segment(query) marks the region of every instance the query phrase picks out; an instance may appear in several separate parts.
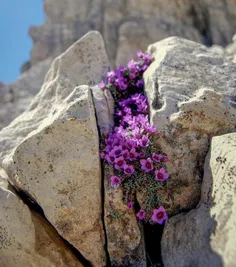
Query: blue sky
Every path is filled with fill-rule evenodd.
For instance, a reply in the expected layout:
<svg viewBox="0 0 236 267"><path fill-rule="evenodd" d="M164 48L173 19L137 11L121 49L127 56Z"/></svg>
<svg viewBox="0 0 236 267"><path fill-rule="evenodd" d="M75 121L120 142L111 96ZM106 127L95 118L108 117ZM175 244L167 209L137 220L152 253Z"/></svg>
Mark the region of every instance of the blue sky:
<svg viewBox="0 0 236 267"><path fill-rule="evenodd" d="M0 81L7 83L14 81L20 74L20 68L22 64L30 58L30 53L32 46L32 42L28 34L29 27L32 26L42 24L44 20L43 7L43 0L1 0L0 32L1 39L0 46Z"/></svg>

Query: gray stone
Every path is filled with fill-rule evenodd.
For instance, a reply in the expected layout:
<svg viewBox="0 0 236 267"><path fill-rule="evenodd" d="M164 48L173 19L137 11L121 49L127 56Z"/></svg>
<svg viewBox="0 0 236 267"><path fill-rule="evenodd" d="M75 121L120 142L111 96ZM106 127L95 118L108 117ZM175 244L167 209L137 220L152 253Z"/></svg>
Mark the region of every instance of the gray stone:
<svg viewBox="0 0 236 267"><path fill-rule="evenodd" d="M0 151L2 164L13 184L31 196L42 208L46 217L64 239L65 239L81 252L83 256L96 266L103 266L105 262L104 239L102 223L102 210L101 171L99 155L99 140L94 107L90 88L82 84L94 85L101 81L106 73L109 65L102 37L98 32L90 32L54 61L48 73L43 86L27 110L7 127L1 131Z"/></svg>
<svg viewBox="0 0 236 267"><path fill-rule="evenodd" d="M216 1L212 0L191 1L161 0L131 0L127 1L109 0L69 0L65 2L64 0L44 0L44 8L46 19L44 24L30 29L30 36L32 37L34 44L31 55L33 65L40 61L52 56L54 57L65 51L71 44L90 30L99 30L104 37L110 59L113 64L125 64L130 58L134 57L135 52L140 49L145 50L147 45L154 42L173 35L179 36L209 45L216 44L225 46L230 43L236 27L236 6L234 1L230 0L220 0Z"/></svg>
<svg viewBox="0 0 236 267"><path fill-rule="evenodd" d="M174 199L165 204L168 208L170 213L175 213L185 209L190 209L198 203L200 196L200 186L202 179L203 165L208 149L209 143L209 139L213 136L224 133L235 131L236 125L236 108L235 104L236 88L236 65L225 59L219 55L211 52L205 46L181 38L174 37L168 38L149 47L149 51L153 53L155 60L144 74L145 84L145 90L147 94L150 106L150 121L159 129L160 133L156 139L155 147L168 154L170 160L167 166L171 176L171 183L173 183L171 194ZM180 190L183 195L178 195Z"/></svg>
<svg viewBox="0 0 236 267"><path fill-rule="evenodd" d="M9 189L5 174L3 174L4 180L2 177L2 169L0 172L0 234L0 255L1 261L0 266L3 267L28 266L41 267L41 266L56 267L61 267L65 266L72 267L79 267L83 266L65 245L55 230L35 212L31 212L27 206L11 191Z"/></svg>
<svg viewBox="0 0 236 267"><path fill-rule="evenodd" d="M235 146L236 140L236 133L213 137L211 145L205 164L201 200L197 208L187 213L178 215L170 219L165 228L162 240L162 251L164 263L166 267L178 266L182 267L193 266L206 267L210 266L223 267L231 267L235 266L236 250L236 234L235 230L236 224L236 188L235 184L236 170L236 150Z"/></svg>

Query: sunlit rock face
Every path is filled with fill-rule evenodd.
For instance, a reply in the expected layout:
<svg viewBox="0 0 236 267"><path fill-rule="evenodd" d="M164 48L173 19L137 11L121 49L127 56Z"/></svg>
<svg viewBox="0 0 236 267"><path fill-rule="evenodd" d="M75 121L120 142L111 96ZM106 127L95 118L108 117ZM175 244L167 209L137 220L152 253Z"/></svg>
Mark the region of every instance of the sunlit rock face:
<svg viewBox="0 0 236 267"><path fill-rule="evenodd" d="M8 125L13 119L26 110L33 97L40 89L51 63L54 58L62 53L70 46L90 30L97 30L103 35L107 51L110 61L113 66L127 63L129 59L133 58L137 50L145 50L149 44L170 36L180 36L210 46L214 44L225 46L230 43L236 28L236 0L218 0L220 1L208 0L195 1L187 0L168 0L164 1L160 0L130 0L126 1L112 0L57 0L45 0L44 5L45 21L42 25L30 28L29 33L33 41L33 47L31 53L31 59L23 65L21 69L24 73L14 82L8 85L0 86L0 129ZM230 53L230 58L236 62L235 53L232 56L232 51L236 51L232 45L227 48L227 54ZM214 47L215 51L225 53L222 47Z"/></svg>
<svg viewBox="0 0 236 267"><path fill-rule="evenodd" d="M40 26L30 28L30 35L35 43L31 54L33 65L49 57L58 55L79 38L90 30L97 30L101 32L104 37L109 57L112 63L118 65L127 63L128 59L133 57L135 52L139 49L145 50L149 44L170 36L180 36L192 40L203 43L209 46L213 44L226 45L230 43L236 27L236 0L219 1L209 0L194 1L188 0L169 0L165 1L159 0L131 0L127 1L111 0L70 0L66 1L62 0L44 0L44 10L46 17L45 23Z"/></svg>

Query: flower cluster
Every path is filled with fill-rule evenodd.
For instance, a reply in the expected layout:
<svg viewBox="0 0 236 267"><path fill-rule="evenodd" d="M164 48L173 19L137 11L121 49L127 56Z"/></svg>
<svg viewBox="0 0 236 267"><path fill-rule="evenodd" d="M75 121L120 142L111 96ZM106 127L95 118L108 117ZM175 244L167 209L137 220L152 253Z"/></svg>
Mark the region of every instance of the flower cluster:
<svg viewBox="0 0 236 267"><path fill-rule="evenodd" d="M140 187L151 188L154 180L156 184L162 183L170 177L166 170L165 164L168 160L167 155L160 153L152 153L150 148L151 146L153 135L157 133L157 129L149 123L147 98L144 94L143 87L144 87L143 76L144 72L152 62L151 54L146 54L137 52L138 61L131 60L126 67L122 66L107 73L107 81L100 84L101 89L107 88L111 90L115 100L115 126L112 132L108 133L106 136L101 156L107 163L112 165L114 169L114 174L110 178L111 185L115 187L121 186L124 189L128 189L129 194L134 190L138 190ZM150 200L149 198L145 209L140 209L136 215L139 220L143 220L161 224L167 219L167 215L160 201L153 202L153 204L149 205ZM134 201L131 193L127 198L127 205L129 209L133 208ZM158 209L155 208L158 204Z"/></svg>

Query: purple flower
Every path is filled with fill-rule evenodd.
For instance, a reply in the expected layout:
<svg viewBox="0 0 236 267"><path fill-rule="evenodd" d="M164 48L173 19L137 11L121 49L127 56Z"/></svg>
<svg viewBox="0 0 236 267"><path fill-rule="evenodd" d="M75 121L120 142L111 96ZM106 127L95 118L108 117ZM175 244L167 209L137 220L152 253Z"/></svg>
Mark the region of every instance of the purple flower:
<svg viewBox="0 0 236 267"><path fill-rule="evenodd" d="M112 164L114 163L115 157L109 154L105 156L105 158L107 161L108 162Z"/></svg>
<svg viewBox="0 0 236 267"><path fill-rule="evenodd" d="M134 80L136 78L136 74L134 73L130 73L129 78L130 80Z"/></svg>
<svg viewBox="0 0 236 267"><path fill-rule="evenodd" d="M100 158L103 159L105 158L106 154L103 152L100 153Z"/></svg>
<svg viewBox="0 0 236 267"><path fill-rule="evenodd" d="M139 71L140 69L138 65L137 66L137 62L136 62L132 59L133 60L129 61L127 65L129 70L131 73L135 73Z"/></svg>
<svg viewBox="0 0 236 267"><path fill-rule="evenodd" d="M156 170L155 173L155 180L161 182L163 182L169 178L169 174L166 172L165 168L161 168L160 170Z"/></svg>
<svg viewBox="0 0 236 267"><path fill-rule="evenodd" d="M108 154L115 157L116 157L120 156L122 152L122 146L118 145L120 146L114 146L114 147L110 153Z"/></svg>
<svg viewBox="0 0 236 267"><path fill-rule="evenodd" d="M124 66L120 66L116 69L115 73L117 77L122 76L123 76L124 73L126 69Z"/></svg>
<svg viewBox="0 0 236 267"><path fill-rule="evenodd" d="M129 201L127 205L128 208L131 209L133 208L133 202L131 201Z"/></svg>
<svg viewBox="0 0 236 267"><path fill-rule="evenodd" d="M169 160L170 159L166 156L163 156L162 161L163 162L168 162Z"/></svg>
<svg viewBox="0 0 236 267"><path fill-rule="evenodd" d="M139 59L143 59L144 55L145 54L141 51L138 51L136 54L138 58Z"/></svg>
<svg viewBox="0 0 236 267"><path fill-rule="evenodd" d="M144 152L140 152L139 154L139 158L143 159L145 157L145 153Z"/></svg>
<svg viewBox="0 0 236 267"><path fill-rule="evenodd" d="M103 80L99 85L100 90L101 89L103 89L107 86L106 85Z"/></svg>
<svg viewBox="0 0 236 267"><path fill-rule="evenodd" d="M115 186L116 187L117 185L118 187L121 181L121 179L117 176L111 176L110 179L112 186Z"/></svg>
<svg viewBox="0 0 236 267"><path fill-rule="evenodd" d="M142 68L143 73L144 72L148 69L148 65L144 65Z"/></svg>
<svg viewBox="0 0 236 267"><path fill-rule="evenodd" d="M139 88L143 88L144 84L144 82L140 80L138 82L137 80L136 86Z"/></svg>
<svg viewBox="0 0 236 267"><path fill-rule="evenodd" d="M132 175L134 171L134 167L131 165L125 165L124 168L124 173L129 176L131 176Z"/></svg>
<svg viewBox="0 0 236 267"><path fill-rule="evenodd" d="M149 140L147 137L147 136L144 135L142 138L142 139L139 140L139 143L141 147L147 147L148 146L150 141Z"/></svg>
<svg viewBox="0 0 236 267"><path fill-rule="evenodd" d="M136 215L139 220L144 220L146 216L146 214L145 210L141 209L140 209L138 213Z"/></svg>
<svg viewBox="0 0 236 267"><path fill-rule="evenodd" d="M124 167L125 163L123 156L121 156L115 159L115 167L114 165L115 169L120 169Z"/></svg>
<svg viewBox="0 0 236 267"><path fill-rule="evenodd" d="M128 86L127 81L128 80L122 77L120 77L115 80L115 85L122 91L126 90Z"/></svg>
<svg viewBox="0 0 236 267"><path fill-rule="evenodd" d="M137 143L133 138L129 138L131 139L127 140L127 145L130 150L132 150L133 147L134 149L137 145Z"/></svg>
<svg viewBox="0 0 236 267"><path fill-rule="evenodd" d="M143 59L145 64L149 64L148 65L151 63L152 59L152 54L149 53L145 55Z"/></svg>
<svg viewBox="0 0 236 267"><path fill-rule="evenodd" d="M159 154L153 153L152 156L153 161L156 162L160 162L162 158L162 154Z"/></svg>
<svg viewBox="0 0 236 267"><path fill-rule="evenodd" d="M132 148L129 153L129 160L134 161L132 160L136 160L139 154L137 153L135 148Z"/></svg>
<svg viewBox="0 0 236 267"><path fill-rule="evenodd" d="M168 218L168 217L165 210L163 206L159 206L161 207L158 209L154 209L153 212L151 219L151 221L152 221L159 224L163 224Z"/></svg>
<svg viewBox="0 0 236 267"><path fill-rule="evenodd" d="M126 149L122 151L122 155L124 159L127 159L129 156L129 151Z"/></svg>
<svg viewBox="0 0 236 267"><path fill-rule="evenodd" d="M108 82L110 83L113 83L115 78L115 73L113 70L107 73Z"/></svg>
<svg viewBox="0 0 236 267"><path fill-rule="evenodd" d="M141 169L146 172L148 173L149 172L152 170L153 170L153 164L151 158L146 158L148 159L141 159L140 161L141 165Z"/></svg>
<svg viewBox="0 0 236 267"><path fill-rule="evenodd" d="M150 134L154 134L157 130L156 130L155 126L150 126L150 124L146 124L144 125L143 126L144 130L148 133Z"/></svg>

